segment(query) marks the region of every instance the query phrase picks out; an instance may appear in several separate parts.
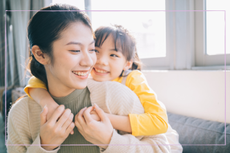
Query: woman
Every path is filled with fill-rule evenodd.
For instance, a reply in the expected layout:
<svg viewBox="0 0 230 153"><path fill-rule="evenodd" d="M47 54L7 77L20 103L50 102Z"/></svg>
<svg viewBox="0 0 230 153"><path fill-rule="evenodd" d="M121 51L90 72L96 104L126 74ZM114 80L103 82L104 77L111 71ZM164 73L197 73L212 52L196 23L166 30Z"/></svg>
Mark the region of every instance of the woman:
<svg viewBox="0 0 230 153"><path fill-rule="evenodd" d="M61 104L47 121L47 107L42 108L34 101L27 97L22 99L15 104L9 112L8 123L8 137L7 144L8 152L90 152L133 152L133 148L140 153L145 150L146 146L134 146L134 144L148 144L149 151L152 152L156 149L160 152L169 152L169 146L151 146L153 141L147 139L143 142L131 135L120 136L113 128L109 120L104 113L99 107L91 107L90 93L87 87L86 89L88 75L96 61L96 57L94 47L94 38L90 22L87 16L74 7L54 5L43 9L35 14L28 24L28 36L33 56L30 66L31 73L42 81L46 83L49 92L57 103ZM101 118L100 122L93 120L90 116L90 111L94 108ZM128 146L116 147L111 146L118 144L121 139ZM166 140L164 134L156 139ZM76 127L72 121L75 115ZM100 96L99 92L95 91L95 94ZM73 129L73 135L69 135ZM106 95L109 91L104 90ZM75 10L70 12L69 10Z"/></svg>

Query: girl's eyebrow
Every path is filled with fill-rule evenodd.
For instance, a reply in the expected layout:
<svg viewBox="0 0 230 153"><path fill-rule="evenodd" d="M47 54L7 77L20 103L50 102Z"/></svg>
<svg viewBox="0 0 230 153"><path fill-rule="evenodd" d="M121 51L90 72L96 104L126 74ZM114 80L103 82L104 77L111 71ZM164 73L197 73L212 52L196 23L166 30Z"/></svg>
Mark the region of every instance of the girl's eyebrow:
<svg viewBox="0 0 230 153"><path fill-rule="evenodd" d="M115 49L110 49L110 51L116 51L117 53L118 50L114 48Z"/></svg>
<svg viewBox="0 0 230 153"><path fill-rule="evenodd" d="M78 45L82 45L82 43L78 42L72 42L74 41L68 43L65 45L73 45L71 44ZM95 40L93 40L89 45L96 43L95 42Z"/></svg>

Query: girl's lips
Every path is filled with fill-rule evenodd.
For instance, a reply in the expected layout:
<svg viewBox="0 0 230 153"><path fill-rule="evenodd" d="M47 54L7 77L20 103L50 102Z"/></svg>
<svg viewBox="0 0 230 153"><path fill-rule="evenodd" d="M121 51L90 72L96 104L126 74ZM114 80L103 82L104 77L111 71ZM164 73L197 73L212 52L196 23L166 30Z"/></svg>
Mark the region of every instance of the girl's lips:
<svg viewBox="0 0 230 153"><path fill-rule="evenodd" d="M93 68L93 72L97 75L104 76L108 74L110 73L108 71L104 71L98 72L98 68L96 71L96 68Z"/></svg>
<svg viewBox="0 0 230 153"><path fill-rule="evenodd" d="M94 67L94 70L99 73L109 73L109 71L103 69L97 68Z"/></svg>

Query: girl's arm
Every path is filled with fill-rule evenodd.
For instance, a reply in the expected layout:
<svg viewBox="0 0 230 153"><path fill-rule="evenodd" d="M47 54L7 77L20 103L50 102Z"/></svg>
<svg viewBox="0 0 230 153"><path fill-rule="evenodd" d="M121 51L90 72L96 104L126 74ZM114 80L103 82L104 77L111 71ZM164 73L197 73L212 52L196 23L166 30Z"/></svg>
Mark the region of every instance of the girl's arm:
<svg viewBox="0 0 230 153"><path fill-rule="evenodd" d="M124 116L109 114L106 113L107 117L109 118L112 125L114 129L126 132L132 133L132 131L130 121L129 116Z"/></svg>
<svg viewBox="0 0 230 153"><path fill-rule="evenodd" d="M138 97L144 109L144 113L140 114L129 114L130 121L132 130L132 135L136 136L147 135L154 135L161 134L167 132L168 128L168 119L166 110L164 104L158 101L156 95L153 90L149 87L146 79L142 73L142 72L134 70L127 77L125 85L131 89Z"/></svg>
<svg viewBox="0 0 230 153"><path fill-rule="evenodd" d="M130 120L128 116L124 116L111 114L105 113L106 115L109 119L114 129L130 133L132 133L131 125L130 124ZM91 115L94 120L99 121L100 121L100 118L96 112L96 110L95 112L94 110L90 112Z"/></svg>
<svg viewBox="0 0 230 153"><path fill-rule="evenodd" d="M48 92L46 87L44 83L36 77L33 76L29 79L28 84L24 89L24 90L28 96L36 101L42 108L46 105L47 105L49 111L48 114L47 119L49 119L53 113L55 109L59 106L53 99Z"/></svg>
<svg viewBox="0 0 230 153"><path fill-rule="evenodd" d="M49 119L50 118L55 110L59 105L55 102L48 92L47 90L40 88L30 88L29 90L28 88L28 93L43 109L45 105L47 106L49 111L48 110L47 119Z"/></svg>

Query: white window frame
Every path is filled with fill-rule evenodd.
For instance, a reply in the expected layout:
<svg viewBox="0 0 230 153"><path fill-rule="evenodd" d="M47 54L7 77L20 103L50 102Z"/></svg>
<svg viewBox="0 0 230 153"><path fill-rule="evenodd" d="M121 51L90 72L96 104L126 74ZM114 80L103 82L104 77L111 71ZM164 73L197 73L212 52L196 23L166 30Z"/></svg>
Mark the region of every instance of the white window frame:
<svg viewBox="0 0 230 153"><path fill-rule="evenodd" d="M194 0L166 0L166 53L166 57L160 58L156 58L140 59L143 61L144 65L147 65L147 69L145 66L145 69L150 70L148 69L153 69L180 70L184 70L193 69L191 68L195 65L194 56L194 20ZM187 22L180 22L181 20Z"/></svg>
<svg viewBox="0 0 230 153"><path fill-rule="evenodd" d="M204 11L203 13L195 14L195 45L195 67L192 68L195 69L225 69L225 57L226 59L226 69L229 69L230 67L230 54L222 55L207 55L206 52L207 52L206 49L206 22L205 18L206 12ZM198 10L206 10L206 0L195 0L195 9Z"/></svg>

